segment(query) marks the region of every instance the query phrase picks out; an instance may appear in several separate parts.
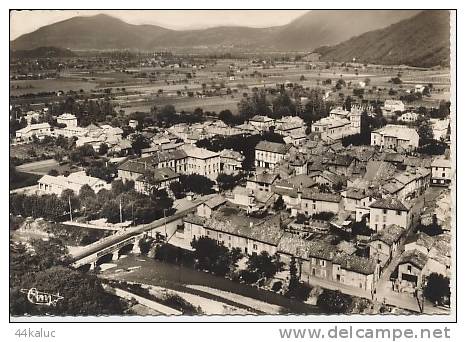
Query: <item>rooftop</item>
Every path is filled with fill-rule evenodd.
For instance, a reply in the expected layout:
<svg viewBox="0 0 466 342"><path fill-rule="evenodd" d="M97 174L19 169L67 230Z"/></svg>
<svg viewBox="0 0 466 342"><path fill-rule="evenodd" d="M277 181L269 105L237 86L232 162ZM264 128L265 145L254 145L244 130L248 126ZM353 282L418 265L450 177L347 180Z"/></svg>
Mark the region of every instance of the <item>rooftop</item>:
<svg viewBox="0 0 466 342"><path fill-rule="evenodd" d="M422 270L425 266L428 260L428 256L423 253L415 249L413 250L405 251L402 255L400 260L399 265L409 263Z"/></svg>
<svg viewBox="0 0 466 342"><path fill-rule="evenodd" d="M372 260L354 255L350 255L343 253L334 257L333 262L335 264L340 264L341 268L358 273L362 274L369 275L374 273L376 268L376 263Z"/></svg>
<svg viewBox="0 0 466 342"><path fill-rule="evenodd" d="M286 154L290 148L291 147L284 144L278 143L265 141L261 141L256 145L255 149L258 150L282 154Z"/></svg>
<svg viewBox="0 0 466 342"><path fill-rule="evenodd" d="M419 139L419 136L417 132L414 128L412 128L402 125L397 125L389 124L379 129L374 131L375 132L381 134L385 136L390 136L398 138L396 139L406 140Z"/></svg>
<svg viewBox="0 0 466 342"><path fill-rule="evenodd" d="M404 229L396 225L391 225L376 234L370 240L375 241L379 240L385 243L390 246L392 245L400 239L404 231Z"/></svg>
<svg viewBox="0 0 466 342"><path fill-rule="evenodd" d="M395 210L408 211L408 209L399 199L392 197L388 197L377 200L369 206L372 208Z"/></svg>

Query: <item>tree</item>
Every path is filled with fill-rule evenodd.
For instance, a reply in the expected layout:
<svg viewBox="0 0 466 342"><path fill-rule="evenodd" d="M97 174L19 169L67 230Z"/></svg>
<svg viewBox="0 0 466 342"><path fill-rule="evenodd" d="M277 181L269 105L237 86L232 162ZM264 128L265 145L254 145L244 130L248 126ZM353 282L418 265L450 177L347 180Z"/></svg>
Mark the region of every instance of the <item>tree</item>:
<svg viewBox="0 0 466 342"><path fill-rule="evenodd" d="M59 175L59 172L55 169L51 169L48 173L48 175L53 176L55 177Z"/></svg>
<svg viewBox="0 0 466 342"><path fill-rule="evenodd" d="M303 120L308 123L314 122L324 117L328 116L328 113L326 105L323 99L322 90L319 88L314 88L309 91L308 97L308 101L305 106L303 111L300 115Z"/></svg>
<svg viewBox="0 0 466 342"><path fill-rule="evenodd" d="M285 296L303 301L307 300L309 296L311 289L307 284L304 284L299 281L299 276L297 267L296 262L296 258L292 255L289 268L290 276L289 284L287 290L286 288Z"/></svg>
<svg viewBox="0 0 466 342"><path fill-rule="evenodd" d="M350 295L344 294L339 291L325 289L319 296L317 300L317 305L322 311L327 314L340 314L347 313L352 303L352 299Z"/></svg>
<svg viewBox="0 0 466 342"><path fill-rule="evenodd" d="M248 271L258 274L259 278L272 278L275 274L283 269L283 263L279 260L277 256L273 256L269 255L266 251L263 251L259 254L254 253L248 257L247 266Z"/></svg>
<svg viewBox="0 0 466 342"><path fill-rule="evenodd" d="M283 91L277 96L273 99L272 103L273 109L272 113L272 117L277 119L282 117L285 116L296 113L296 107L287 93Z"/></svg>
<svg viewBox="0 0 466 342"><path fill-rule="evenodd" d="M108 152L109 148L107 144L105 143L101 143L99 147L99 151L98 151L100 155L104 155Z"/></svg>
<svg viewBox="0 0 466 342"><path fill-rule="evenodd" d="M152 237L148 236L145 237L139 240L139 247L141 254L145 255L149 252L153 245L155 241Z"/></svg>
<svg viewBox="0 0 466 342"><path fill-rule="evenodd" d="M352 98L349 96L347 96L345 100L344 109L348 111L351 111L352 105Z"/></svg>
<svg viewBox="0 0 466 342"><path fill-rule="evenodd" d="M198 268L202 270L206 270L220 276L224 276L232 271L236 266L237 261L242 257L241 252L237 249L228 250L223 244L219 244L214 240L207 237L201 237L192 241L191 244L194 250L193 254Z"/></svg>
<svg viewBox="0 0 466 342"><path fill-rule="evenodd" d="M95 276L86 274L66 268L62 266L54 266L44 271L31 274L27 276L23 277L19 287L14 286L9 296L12 300L10 304L10 313L14 315L48 315L67 316L90 315L114 315L123 314L126 305L117 297L106 292L103 288L99 279ZM20 292L20 288L29 288L46 289L47 293L58 294L62 297L55 306L35 305L27 301L24 295Z"/></svg>
<svg viewBox="0 0 466 342"><path fill-rule="evenodd" d="M420 225L418 229L420 231L430 236L435 236L439 235L443 233L443 229L441 227L438 223L438 220L436 215L434 214L432 218L432 223L428 225Z"/></svg>
<svg viewBox="0 0 466 342"><path fill-rule="evenodd" d="M273 206L273 209L277 211L282 210L285 208L285 204L283 199L281 195L279 195L279 196L275 202Z"/></svg>
<svg viewBox="0 0 466 342"><path fill-rule="evenodd" d="M97 164L99 165L93 166L87 170L86 174L89 176L95 177L103 180L109 183L114 179L117 174L117 170L115 166L114 165L110 165L106 166L101 164Z"/></svg>
<svg viewBox="0 0 466 342"><path fill-rule="evenodd" d="M141 150L146 148L150 147L150 143L148 139L144 136L141 134L133 134L131 138L131 142L132 148L135 154L141 155Z"/></svg>
<svg viewBox="0 0 466 342"><path fill-rule="evenodd" d="M419 145L422 146L427 144L433 140L433 131L432 127L427 120L423 119L421 119L417 121L418 126L417 130L419 137Z"/></svg>
<svg viewBox="0 0 466 342"><path fill-rule="evenodd" d="M219 189L223 191L232 189L236 186L238 182L238 178L233 175L222 173L220 173L217 178L217 183L219 187Z"/></svg>
<svg viewBox="0 0 466 342"><path fill-rule="evenodd" d="M211 194L216 192L212 189L215 183L207 177L200 175L194 174L189 175L180 175L179 180L186 192L192 192L203 195Z"/></svg>
<svg viewBox="0 0 466 342"><path fill-rule="evenodd" d="M225 123L225 124L230 126L236 124L234 116L230 110L222 110L219 114L219 119Z"/></svg>
<svg viewBox="0 0 466 342"><path fill-rule="evenodd" d="M170 183L169 187L176 199L180 199L185 197L185 189L183 185L180 182L176 181Z"/></svg>
<svg viewBox="0 0 466 342"><path fill-rule="evenodd" d="M431 273L427 278L427 283L423 291L425 297L436 305L441 304L445 301L449 302L451 292L450 289L450 279L446 277L441 274L435 273Z"/></svg>
<svg viewBox="0 0 466 342"><path fill-rule="evenodd" d="M296 264L296 258L292 255L290 262L289 271L290 277L288 289L288 293L292 294L298 286L299 285L299 281L298 272Z"/></svg>
<svg viewBox="0 0 466 342"><path fill-rule="evenodd" d="M176 115L176 111L174 106L172 105L165 105L165 106L161 108L157 115L157 120L161 123L166 123L164 124L169 125L173 122Z"/></svg>

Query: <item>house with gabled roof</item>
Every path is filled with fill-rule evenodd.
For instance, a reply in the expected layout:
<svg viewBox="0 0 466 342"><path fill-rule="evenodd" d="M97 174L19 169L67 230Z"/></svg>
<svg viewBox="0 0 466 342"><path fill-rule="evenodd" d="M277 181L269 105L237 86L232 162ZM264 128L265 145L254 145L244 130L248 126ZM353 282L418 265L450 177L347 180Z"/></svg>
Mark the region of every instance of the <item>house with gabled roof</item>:
<svg viewBox="0 0 466 342"><path fill-rule="evenodd" d="M417 250L410 250L403 253L397 267L398 271L398 276L397 280L400 288L408 287L413 288L420 288L423 284L426 273L426 267L428 260L427 255Z"/></svg>
<svg viewBox="0 0 466 342"><path fill-rule="evenodd" d="M254 190L257 190L270 192L272 189L272 185L280 178L278 174L270 173L257 173L257 172L252 176L247 179L246 188Z"/></svg>
<svg viewBox="0 0 466 342"><path fill-rule="evenodd" d="M378 200L369 205L370 213L369 227L374 231L378 232L393 224L397 225L405 229L409 229L413 219L413 215L411 211L412 203L404 202L395 197L386 197Z"/></svg>
<svg viewBox="0 0 466 342"><path fill-rule="evenodd" d="M401 244L402 238L405 232L404 228L394 225L390 225L385 229L378 232L371 237L369 244L369 252L370 258L377 261L381 268L385 267L392 259L398 250Z"/></svg>
<svg viewBox="0 0 466 342"><path fill-rule="evenodd" d="M451 183L452 177L452 162L451 160L441 156L434 158L431 164L432 181L432 185L441 186L447 186Z"/></svg>
<svg viewBox="0 0 466 342"><path fill-rule="evenodd" d="M264 168L269 170L273 170L278 163L284 159L288 152L291 147L290 145L266 141L260 141L255 148L255 166L257 167Z"/></svg>
<svg viewBox="0 0 466 342"><path fill-rule="evenodd" d="M333 259L333 266L332 275L335 282L358 288L367 293L371 293L374 291L379 272L378 269L379 267L376 262L370 259L354 255L348 255L343 253L336 255Z"/></svg>

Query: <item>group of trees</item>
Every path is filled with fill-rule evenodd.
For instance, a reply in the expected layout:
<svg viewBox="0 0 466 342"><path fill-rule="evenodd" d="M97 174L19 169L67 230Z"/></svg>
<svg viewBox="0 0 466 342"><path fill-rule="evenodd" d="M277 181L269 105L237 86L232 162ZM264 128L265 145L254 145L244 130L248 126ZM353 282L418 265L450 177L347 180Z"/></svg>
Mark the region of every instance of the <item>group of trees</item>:
<svg viewBox="0 0 466 342"><path fill-rule="evenodd" d="M437 273L431 273L427 278L427 282L423 290L423 293L426 298L436 305L441 304L449 304L451 292L450 287L450 280L449 278Z"/></svg>
<svg viewBox="0 0 466 342"><path fill-rule="evenodd" d="M432 223L431 223L427 225L419 224L419 225L416 230L424 233L430 236L435 236L439 235L443 233L443 229L442 228L438 223L438 219L435 213L432 217Z"/></svg>
<svg viewBox="0 0 466 342"><path fill-rule="evenodd" d="M88 220L94 219L105 218L111 223L118 223L121 219L125 221L130 220L137 224L150 222L170 213L172 209L173 201L168 195L166 191L152 191L149 196L134 191L134 182L128 182L124 183L120 180L116 180L112 182L111 190L102 189L96 194L87 184L81 187L79 194L75 194L72 190L67 190L63 191L60 197L54 194L37 195L13 194L10 195L10 212L15 215L30 216L36 218L41 217L53 221L60 221L67 218L71 208L73 215L79 215Z"/></svg>
<svg viewBox="0 0 466 342"><path fill-rule="evenodd" d="M32 241L32 251L22 243L10 243L10 314L15 316L30 315L52 315L63 316L92 315L116 315L123 314L127 308L125 303L115 296L108 293L104 290L100 281L95 275L82 273L66 267L69 261L69 257L65 246L58 239L51 239L47 241L37 240ZM27 300L27 295L20 290L35 288L54 295L58 294L63 298L57 301L56 306L36 305L31 303Z"/></svg>
<svg viewBox="0 0 466 342"><path fill-rule="evenodd" d="M239 173L235 175L234 174L230 174L220 173L217 177L217 183L220 191L232 190L235 187L241 182L244 177L244 173Z"/></svg>
<svg viewBox="0 0 466 342"><path fill-rule="evenodd" d="M186 193L192 192L196 194L205 195L215 193L213 189L215 182L208 178L204 176L196 174L189 175L180 175L179 181L170 183L170 189L175 197L177 199L185 197Z"/></svg>
<svg viewBox="0 0 466 342"><path fill-rule="evenodd" d="M341 314L348 313L352 305L353 301L351 296L343 293L339 291L324 289L322 293L318 296L317 301L317 305L323 313L330 314Z"/></svg>
<svg viewBox="0 0 466 342"><path fill-rule="evenodd" d="M151 112L154 118L154 123L157 123L159 127L168 127L172 126L176 124L185 123L191 124L205 121L205 114L201 108L196 108L194 111L190 112L181 111L180 113L177 113L175 107L169 104L164 106L160 109L156 108L151 110Z"/></svg>
<svg viewBox="0 0 466 342"><path fill-rule="evenodd" d="M247 268L241 271L240 271L238 275L240 279L249 284L255 283L259 281L263 282L267 279L272 278L278 272L282 271L284 267L284 263L280 261L280 258L276 255L271 255L265 251L263 251L259 254L254 253L248 257L247 264Z"/></svg>
<svg viewBox="0 0 466 342"><path fill-rule="evenodd" d="M238 104L238 112L243 122L251 118L256 115L270 115L272 112L269 101L267 99L265 91L256 91L250 96L244 97Z"/></svg>
<svg viewBox="0 0 466 342"><path fill-rule="evenodd" d="M289 267L289 275L290 273L288 287L285 292L285 296L303 301L307 300L309 296L311 289L308 285L301 282L299 280L298 268L296 262L296 258L292 255Z"/></svg>
<svg viewBox="0 0 466 342"><path fill-rule="evenodd" d="M113 105L109 98L101 99L102 100L85 99L81 101L76 101L75 97L68 96L64 101L57 103L49 104L49 111L50 115L57 116L66 113L72 113L77 117L79 125L84 127L92 123L106 121L108 117L113 117L117 114Z"/></svg>
<svg viewBox="0 0 466 342"><path fill-rule="evenodd" d="M40 196L38 195L26 195L23 193L17 193L13 194L10 194L9 200L10 206L10 213L16 215L20 215L24 217L43 218L53 221L57 221L63 218L69 210L68 198L63 196L59 197L54 194L48 194Z"/></svg>
<svg viewBox="0 0 466 342"><path fill-rule="evenodd" d="M237 248L230 249L214 240L207 237L200 237L199 239L195 239L190 243L194 250L193 255L195 259L197 268L201 270L205 270L220 276L224 276L233 272L237 266L237 263L242 257L241 249Z"/></svg>
<svg viewBox="0 0 466 342"><path fill-rule="evenodd" d="M332 103L324 101L323 95L323 90L319 88L312 88L307 95L308 100L304 107L303 112L299 115L308 125L323 118L328 116L332 105Z"/></svg>

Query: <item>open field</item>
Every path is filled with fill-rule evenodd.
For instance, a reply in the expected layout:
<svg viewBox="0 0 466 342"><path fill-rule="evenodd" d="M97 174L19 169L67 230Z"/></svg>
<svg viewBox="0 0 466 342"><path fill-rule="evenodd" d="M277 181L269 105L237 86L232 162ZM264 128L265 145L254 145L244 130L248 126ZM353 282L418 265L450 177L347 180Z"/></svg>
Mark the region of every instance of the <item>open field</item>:
<svg viewBox="0 0 466 342"><path fill-rule="evenodd" d="M42 80L16 80L10 82L10 90L11 96L18 96L26 94L38 93L43 92L51 92L62 91L67 92L71 90L79 92L81 89L87 92L94 88L96 85L96 83L81 80L61 79L44 79Z"/></svg>

